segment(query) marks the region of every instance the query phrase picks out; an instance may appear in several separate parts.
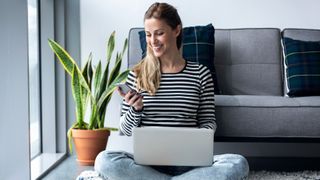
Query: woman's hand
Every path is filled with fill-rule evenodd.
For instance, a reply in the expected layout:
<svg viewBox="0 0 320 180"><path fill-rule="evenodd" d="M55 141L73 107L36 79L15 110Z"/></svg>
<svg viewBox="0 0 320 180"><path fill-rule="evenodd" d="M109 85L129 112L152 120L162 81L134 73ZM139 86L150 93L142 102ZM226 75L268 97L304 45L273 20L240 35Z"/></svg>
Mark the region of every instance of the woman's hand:
<svg viewBox="0 0 320 180"><path fill-rule="evenodd" d="M126 94L125 94L121 91L119 87L117 87L117 89L121 97L123 97L125 101L128 105L133 106L136 111L141 111L143 108L143 96L135 91L133 90L130 91Z"/></svg>

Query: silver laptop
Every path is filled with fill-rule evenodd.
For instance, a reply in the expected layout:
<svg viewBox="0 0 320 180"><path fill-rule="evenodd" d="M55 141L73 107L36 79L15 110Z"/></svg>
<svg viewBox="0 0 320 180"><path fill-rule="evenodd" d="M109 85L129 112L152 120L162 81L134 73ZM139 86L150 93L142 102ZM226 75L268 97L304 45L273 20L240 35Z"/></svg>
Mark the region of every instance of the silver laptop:
<svg viewBox="0 0 320 180"><path fill-rule="evenodd" d="M213 161L213 153L214 131L209 129L187 128L158 127L157 127L144 127L140 128L133 128L133 142L134 160L137 164L146 165L190 166L208 166L212 165Z"/></svg>

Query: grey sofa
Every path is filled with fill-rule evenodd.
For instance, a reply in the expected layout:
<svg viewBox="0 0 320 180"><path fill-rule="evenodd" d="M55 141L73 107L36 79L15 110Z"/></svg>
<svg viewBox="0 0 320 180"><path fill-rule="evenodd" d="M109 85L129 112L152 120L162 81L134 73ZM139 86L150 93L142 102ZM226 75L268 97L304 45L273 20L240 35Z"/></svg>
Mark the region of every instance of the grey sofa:
<svg viewBox="0 0 320 180"><path fill-rule="evenodd" d="M218 83L221 93L216 95L216 117L218 128L215 135L216 141L278 141L283 139L288 140L301 141L319 139L320 135L320 96L298 97L294 98L286 96L285 74L281 41L281 36L290 37L294 39L305 40L320 40L320 30L296 29L284 29L281 33L280 29L272 28L247 28L243 29L215 29L215 60L214 60ZM144 28L132 28L129 33L128 67L130 67L138 62L141 58L141 51L138 32Z"/></svg>

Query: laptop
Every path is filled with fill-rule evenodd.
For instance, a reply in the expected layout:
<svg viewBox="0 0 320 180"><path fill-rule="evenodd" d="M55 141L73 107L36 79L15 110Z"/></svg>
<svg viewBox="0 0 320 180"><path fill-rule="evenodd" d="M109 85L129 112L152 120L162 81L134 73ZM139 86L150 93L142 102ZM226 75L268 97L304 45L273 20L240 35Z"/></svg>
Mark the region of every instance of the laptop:
<svg viewBox="0 0 320 180"><path fill-rule="evenodd" d="M211 166L213 162L213 153L214 131L210 129L188 128L160 127L138 127L133 129L133 149L134 159L135 163L143 165L152 165L175 166Z"/></svg>

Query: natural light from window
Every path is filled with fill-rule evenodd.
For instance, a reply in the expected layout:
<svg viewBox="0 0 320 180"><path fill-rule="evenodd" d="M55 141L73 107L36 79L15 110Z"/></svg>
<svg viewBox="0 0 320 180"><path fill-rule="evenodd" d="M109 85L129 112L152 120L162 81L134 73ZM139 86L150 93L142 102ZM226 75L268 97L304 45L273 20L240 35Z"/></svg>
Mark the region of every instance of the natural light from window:
<svg viewBox="0 0 320 180"><path fill-rule="evenodd" d="M31 149L30 153L32 159L41 153L41 140L40 125L41 127L40 118L40 77L39 72L40 74L39 65L39 45L38 10L38 4L37 0L28 0L28 31L29 63L29 85L30 117L29 116L30 122L30 141Z"/></svg>

